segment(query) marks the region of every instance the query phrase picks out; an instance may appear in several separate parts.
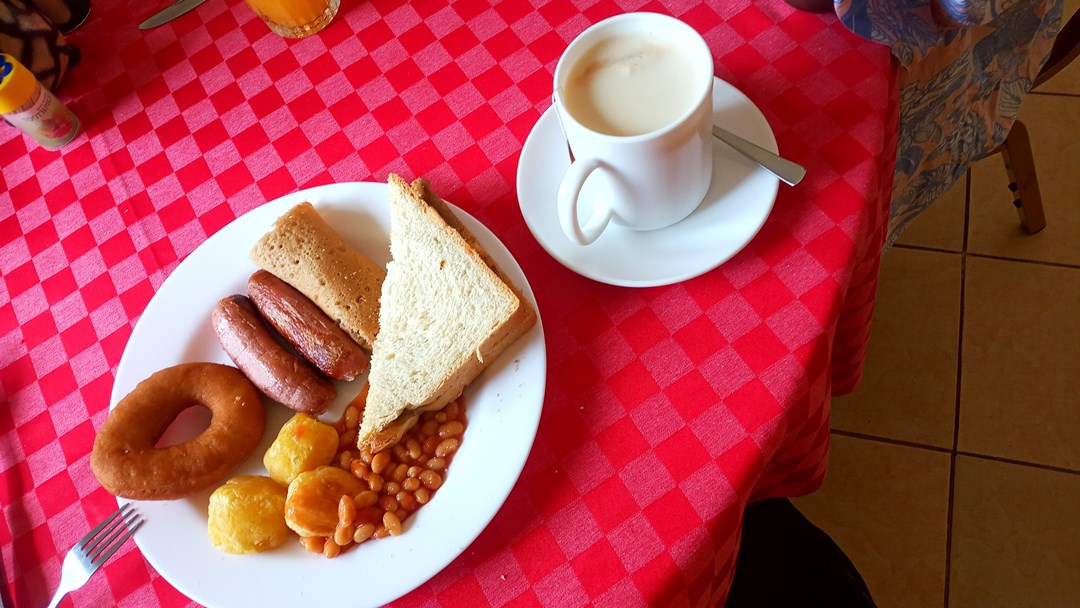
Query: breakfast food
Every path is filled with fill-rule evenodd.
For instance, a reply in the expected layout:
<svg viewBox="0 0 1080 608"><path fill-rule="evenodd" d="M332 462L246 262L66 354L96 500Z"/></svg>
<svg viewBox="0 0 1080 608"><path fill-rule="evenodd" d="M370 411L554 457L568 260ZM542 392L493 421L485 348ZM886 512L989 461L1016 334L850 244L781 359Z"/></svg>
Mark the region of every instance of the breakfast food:
<svg viewBox="0 0 1080 608"><path fill-rule="evenodd" d="M261 440L265 425L265 415L261 396L255 386L234 367L212 363L185 363L159 371L137 385L110 413L94 441L90 462L92 470L105 489L117 496L140 500L163 500L179 498L219 482L248 457ZM155 445L176 417L194 404L205 406L213 413L209 427L193 440L160 448Z"/></svg>
<svg viewBox="0 0 1080 608"><path fill-rule="evenodd" d="M331 558L360 543L403 533L406 519L430 502L445 482L451 462L459 449L466 426L465 407L459 398L437 412L422 412L418 424L404 435L399 443L376 455L365 449L356 454L352 449L366 392L362 390L333 427L304 414L296 414L283 428L263 459L272 476L281 463L298 472L288 484L271 478L246 476L233 478L214 492L210 499L208 527L213 546L228 553L254 553L273 549L296 531L304 548ZM322 452L316 459L308 456L315 452Z"/></svg>
<svg viewBox="0 0 1080 608"><path fill-rule="evenodd" d="M264 456L263 461L271 479L287 487L299 474L329 464L334 460L339 444L339 435L335 428L303 413L296 413L282 428Z"/></svg>
<svg viewBox="0 0 1080 608"><path fill-rule="evenodd" d="M332 558L351 547L375 539L402 534L408 518L431 501L447 479L451 462L459 449L466 426L465 409L461 399L453 401L440 411L422 413L416 425L404 434L400 441L384 451L375 454L366 449L355 456L346 438L355 436L365 396L364 391L348 406L337 426L342 438L342 446L334 460L334 466L350 471L353 477L362 481L364 490L354 495L342 494L338 499L337 519L332 536L309 536L301 538L301 543L309 550ZM324 501L323 531L329 531L329 496Z"/></svg>
<svg viewBox="0 0 1080 608"><path fill-rule="evenodd" d="M380 297L379 322L380 330L372 353L368 396L358 437L358 447L377 452L396 442L415 422L420 411L438 410L460 395L464 387L483 371L503 350L535 324L535 314L530 305L500 272L476 241L422 179L410 185L396 175L389 176L391 216L390 245L392 257Z"/></svg>
<svg viewBox="0 0 1080 608"><path fill-rule="evenodd" d="M250 277L248 283L248 295L266 322L280 334L306 359L326 375L336 380L350 381L367 370L368 359L366 354L357 343L338 326L309 299L297 290L272 274L264 270L259 270Z"/></svg>
<svg viewBox="0 0 1080 608"><path fill-rule="evenodd" d="M336 396L335 386L298 356L289 351L275 339L250 300L246 296L234 295L221 299L211 314L212 325L225 351L241 371L267 396L296 411L311 413L322 413Z"/></svg>
<svg viewBox="0 0 1080 608"><path fill-rule="evenodd" d="M239 476L218 487L209 500L207 528L213 545L226 553L257 553L274 549L295 532L304 546L331 558L362 542L403 533L409 517L432 499L447 479L449 465L461 445L466 425L461 389L535 322L535 312L461 223L421 179L409 185L394 175L391 180L394 235L391 247L395 257L394 282L376 282L388 323L374 343L384 356L380 382L367 383L337 422L329 425L315 418L336 396L336 387L326 376L348 382L364 372L368 357L354 338L302 292L264 269L249 278L248 296L234 295L219 300L210 317L222 347L238 368L213 364L184 364L151 376L117 406L110 420L124 418L123 428L137 428L151 418L157 425L141 439L150 451L177 413L193 403L203 403L214 412L211 427L193 442L163 449L172 457L152 473L124 471L111 462L141 449L107 421L91 463L106 489L133 498L178 498L197 489L212 487L249 455L261 438L265 427L260 392L298 412L283 426L262 459L270 477ZM316 266L290 256L294 247L316 257L332 257L324 245L310 246L327 233L304 231L323 222L310 204L303 204L285 214L254 250L289 257L289 266ZM360 440L361 423L372 409L387 418L366 441ZM230 407L250 408L251 401L258 405L258 426L236 418ZM315 279L323 287L361 275L347 273ZM220 466L215 450L223 446L239 450ZM188 380L195 372L214 377L203 384ZM381 396L376 404L368 405L370 390ZM286 339L316 367L293 353ZM378 314L364 322L378 329ZM132 414L127 402L138 402L140 411ZM225 386L225 377L242 385ZM135 490L123 486L139 480ZM370 274L358 282L370 284ZM192 469L202 458L206 465Z"/></svg>
<svg viewBox="0 0 1080 608"><path fill-rule="evenodd" d="M344 240L318 213L310 203L304 202L294 207L276 221L271 231L262 237L250 252L252 261L292 286L305 295L329 316L359 344L370 350L378 330L379 295L385 271Z"/></svg>
<svg viewBox="0 0 1080 608"><path fill-rule="evenodd" d="M332 537L338 522L338 513L340 501L343 496L353 497L365 489L360 481L349 472L335 466L321 466L312 471L301 473L289 484L285 505L285 519L288 527L303 537Z"/></svg>
<svg viewBox="0 0 1080 608"><path fill-rule="evenodd" d="M291 534L283 516L287 489L269 478L257 476L242 476L230 479L210 495L208 511L208 531L212 544L221 551L234 554L249 554L265 552L282 545Z"/></svg>

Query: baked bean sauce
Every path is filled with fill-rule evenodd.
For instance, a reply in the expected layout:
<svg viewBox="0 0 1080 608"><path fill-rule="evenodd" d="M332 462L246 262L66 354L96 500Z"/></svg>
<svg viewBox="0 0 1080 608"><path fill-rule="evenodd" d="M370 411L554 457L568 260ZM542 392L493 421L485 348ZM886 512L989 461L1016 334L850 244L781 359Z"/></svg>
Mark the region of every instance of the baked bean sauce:
<svg viewBox="0 0 1080 608"><path fill-rule="evenodd" d="M405 520L430 501L443 483L452 460L460 445L466 425L464 405L461 396L439 411L422 413L414 427L405 432L397 444L373 455L366 449L358 451L356 445L358 428L366 401L367 387L347 407L341 419L334 424L339 433L339 448L333 464L348 471L365 484L367 489L354 496L341 496L338 508L338 520L334 535L328 538L312 537L300 539L307 550L333 558L349 547L374 539L401 534Z"/></svg>

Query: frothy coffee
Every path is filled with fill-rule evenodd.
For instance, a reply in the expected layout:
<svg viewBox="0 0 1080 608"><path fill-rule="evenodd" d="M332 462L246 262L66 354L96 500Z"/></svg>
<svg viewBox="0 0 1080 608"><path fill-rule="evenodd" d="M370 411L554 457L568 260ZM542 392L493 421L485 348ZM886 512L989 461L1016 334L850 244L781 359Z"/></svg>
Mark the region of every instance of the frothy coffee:
<svg viewBox="0 0 1080 608"><path fill-rule="evenodd" d="M577 121L592 130L610 135L629 136L652 132L673 123L692 107L703 88L700 75L695 73L693 61L686 51L668 41L641 33L614 35L599 42L588 49L574 62L564 83L563 97L566 108Z"/></svg>

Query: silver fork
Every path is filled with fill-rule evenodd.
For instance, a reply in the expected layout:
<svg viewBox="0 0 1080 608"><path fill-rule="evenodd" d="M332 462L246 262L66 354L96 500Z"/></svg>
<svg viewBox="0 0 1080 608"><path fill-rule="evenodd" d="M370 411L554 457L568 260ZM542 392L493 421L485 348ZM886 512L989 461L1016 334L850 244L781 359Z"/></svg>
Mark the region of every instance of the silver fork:
<svg viewBox="0 0 1080 608"><path fill-rule="evenodd" d="M55 608L67 593L83 586L89 579L143 523L145 519L128 504L125 504L81 539L67 554L62 565L62 575L59 587L48 608Z"/></svg>

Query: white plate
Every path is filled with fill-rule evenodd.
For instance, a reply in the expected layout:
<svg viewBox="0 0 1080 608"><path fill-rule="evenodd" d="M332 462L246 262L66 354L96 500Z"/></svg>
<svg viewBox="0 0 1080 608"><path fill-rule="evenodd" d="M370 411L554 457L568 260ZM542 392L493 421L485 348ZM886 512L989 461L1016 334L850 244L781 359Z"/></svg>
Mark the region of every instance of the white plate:
<svg viewBox="0 0 1080 608"><path fill-rule="evenodd" d="M648 232L634 231L613 222L593 244L582 247L571 241L560 228L556 211L556 198L560 182L570 164L567 145L553 108L549 108L540 118L527 139L521 154L517 174L517 187L519 202L526 223L543 248L566 267L596 281L620 286L643 287L672 284L703 274L733 257L757 234L771 211L778 188L777 178L714 138L714 173L711 187L700 207L687 218L668 228ZM776 153L777 145L773 132L760 110L734 86L714 77L713 100L714 123ZM588 181L582 195L585 200L589 195Z"/></svg>
<svg viewBox="0 0 1080 608"><path fill-rule="evenodd" d="M179 500L137 502L148 521L134 538L148 561L176 588L195 601L214 607L280 606L302 599L304 605L377 606L396 599L425 582L458 556L485 528L507 497L522 470L536 433L544 397L546 366L544 335L538 318L537 326L508 350L465 390L467 431L444 484L432 501L406 522L405 534L364 544L332 560L304 552L294 538L277 550L254 556L229 556L212 547L206 530L207 504L212 488ZM350 242L377 263L387 263L389 221L388 186L378 183L347 183L318 187L283 197L245 214L211 237L174 270L155 295L134 329L118 368L110 407L153 372L186 361L230 362L218 344L209 320L212 307L221 298L234 293L246 293L247 278L257 269L247 256L252 245L293 205L307 199ZM453 210L535 307L535 298L519 266L499 240L477 220L452 205ZM292 412L268 400L267 428L261 445L233 475L266 475L261 456ZM189 437L210 420L202 409L187 411L168 433L174 437ZM336 420L366 379L338 384L339 396L323 419Z"/></svg>

